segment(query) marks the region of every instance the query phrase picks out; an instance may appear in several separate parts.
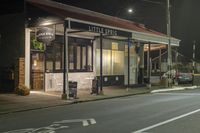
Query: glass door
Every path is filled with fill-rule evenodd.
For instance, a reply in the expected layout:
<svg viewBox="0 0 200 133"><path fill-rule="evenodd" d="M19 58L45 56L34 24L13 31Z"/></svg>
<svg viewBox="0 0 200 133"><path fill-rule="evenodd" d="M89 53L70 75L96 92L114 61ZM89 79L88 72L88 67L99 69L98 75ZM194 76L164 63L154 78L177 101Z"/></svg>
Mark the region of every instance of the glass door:
<svg viewBox="0 0 200 133"><path fill-rule="evenodd" d="M40 52L32 52L31 57L31 86L32 90L43 90L44 88L44 53Z"/></svg>

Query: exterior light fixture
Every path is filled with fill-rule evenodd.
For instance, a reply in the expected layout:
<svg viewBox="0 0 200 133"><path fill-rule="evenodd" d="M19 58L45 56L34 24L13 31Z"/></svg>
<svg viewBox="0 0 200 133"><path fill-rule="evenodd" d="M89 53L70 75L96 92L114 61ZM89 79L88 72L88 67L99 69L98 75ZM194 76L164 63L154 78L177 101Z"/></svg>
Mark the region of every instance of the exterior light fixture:
<svg viewBox="0 0 200 133"><path fill-rule="evenodd" d="M33 66L36 67L37 65L37 60L34 60L33 62Z"/></svg>
<svg viewBox="0 0 200 133"><path fill-rule="evenodd" d="M46 21L44 22L40 25L45 26L49 25L53 24L53 23L49 21Z"/></svg>

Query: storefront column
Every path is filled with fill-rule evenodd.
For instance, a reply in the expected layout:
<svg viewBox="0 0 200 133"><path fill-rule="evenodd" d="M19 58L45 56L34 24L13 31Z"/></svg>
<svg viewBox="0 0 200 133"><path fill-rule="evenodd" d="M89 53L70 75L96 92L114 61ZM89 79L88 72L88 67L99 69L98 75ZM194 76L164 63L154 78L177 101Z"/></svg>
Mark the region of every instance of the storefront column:
<svg viewBox="0 0 200 133"><path fill-rule="evenodd" d="M100 37L100 94L103 94L103 43L102 45L103 41L103 36L101 32Z"/></svg>
<svg viewBox="0 0 200 133"><path fill-rule="evenodd" d="M127 85L129 88L130 84L130 47L131 43L130 42L130 38L128 38L128 70L127 68L128 72L128 85Z"/></svg>
<svg viewBox="0 0 200 133"><path fill-rule="evenodd" d="M161 75L162 77L161 72L161 63L162 55L161 57L162 51L162 49L159 49L159 66L160 76L160 81L161 79Z"/></svg>
<svg viewBox="0 0 200 133"><path fill-rule="evenodd" d="M151 73L151 60L150 55L151 45L149 41L148 45L148 49L147 58L147 69L148 73L147 71L148 82L148 86L150 89L151 85L150 83Z"/></svg>
<svg viewBox="0 0 200 133"><path fill-rule="evenodd" d="M30 87L30 30L31 29L27 28L25 30L25 84L29 89Z"/></svg>
<svg viewBox="0 0 200 133"><path fill-rule="evenodd" d="M144 78L144 44L143 44L139 42L138 41L139 48L140 46L139 51L139 59L140 57L139 66L139 71L138 82L139 84L143 84L144 80L143 82Z"/></svg>
<svg viewBox="0 0 200 133"><path fill-rule="evenodd" d="M65 92L69 90L68 79L68 32L65 26L64 28L64 61L63 76L63 90L62 99L67 99L68 96L66 95L69 94Z"/></svg>

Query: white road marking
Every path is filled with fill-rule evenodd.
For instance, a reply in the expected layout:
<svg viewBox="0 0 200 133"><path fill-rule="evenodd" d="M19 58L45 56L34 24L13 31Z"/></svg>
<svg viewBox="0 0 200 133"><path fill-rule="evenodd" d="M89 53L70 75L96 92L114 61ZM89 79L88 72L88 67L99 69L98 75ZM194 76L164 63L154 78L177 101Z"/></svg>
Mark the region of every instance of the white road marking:
<svg viewBox="0 0 200 133"><path fill-rule="evenodd" d="M193 114L199 112L200 112L200 109L196 109L198 110L195 110L191 112L178 116L167 120L156 124L142 129L136 131L130 132L133 133L142 133L146 131L160 126L171 122L182 118Z"/></svg>
<svg viewBox="0 0 200 133"><path fill-rule="evenodd" d="M83 120L82 122L83 126L89 126L89 124L87 120Z"/></svg>
<svg viewBox="0 0 200 133"><path fill-rule="evenodd" d="M53 122L57 124L63 124L63 123L76 123L76 122L82 122L83 126L89 126L90 125L90 123L92 124L96 124L96 122L95 119L91 118L90 119L73 119L73 120L62 120L63 121ZM88 121L90 121L88 122ZM91 122L89 123L89 122Z"/></svg>
<svg viewBox="0 0 200 133"><path fill-rule="evenodd" d="M91 124L96 124L96 123L95 119L91 118L89 119L77 119L69 120L65 120L54 122L50 125L45 127L36 128L32 128L22 129L15 130L4 132L2 133L55 133L57 130L69 128L69 126L62 125L64 124L71 123L82 122L83 126L89 126L90 124L93 125Z"/></svg>
<svg viewBox="0 0 200 133"><path fill-rule="evenodd" d="M30 133L35 129L31 128L26 128L28 129L23 129L15 130L4 132L2 133Z"/></svg>
<svg viewBox="0 0 200 133"><path fill-rule="evenodd" d="M96 124L96 123L95 119L90 119L90 123L92 124Z"/></svg>

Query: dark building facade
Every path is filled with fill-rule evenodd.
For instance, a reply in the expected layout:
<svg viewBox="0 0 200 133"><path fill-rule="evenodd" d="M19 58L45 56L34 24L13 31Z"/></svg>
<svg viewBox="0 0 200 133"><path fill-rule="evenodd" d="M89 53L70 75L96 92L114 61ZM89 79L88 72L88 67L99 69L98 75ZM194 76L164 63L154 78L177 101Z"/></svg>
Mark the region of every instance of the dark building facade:
<svg viewBox="0 0 200 133"><path fill-rule="evenodd" d="M0 8L1 6L0 17L1 21L0 22L0 78L1 76L0 83L0 91L12 91L14 87L14 69L16 62L17 59L25 56L25 17L24 6L24 2L23 0L15 1L7 1L3 0L1 3Z"/></svg>

